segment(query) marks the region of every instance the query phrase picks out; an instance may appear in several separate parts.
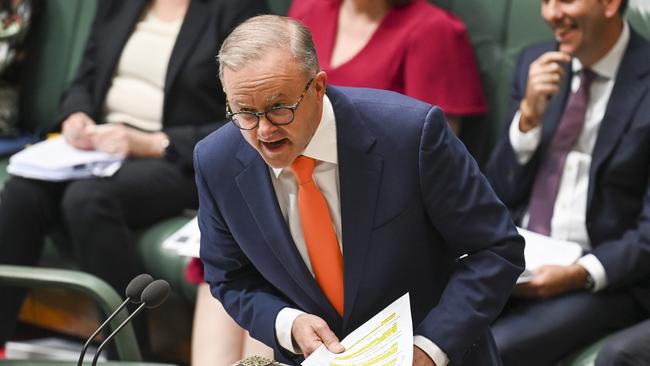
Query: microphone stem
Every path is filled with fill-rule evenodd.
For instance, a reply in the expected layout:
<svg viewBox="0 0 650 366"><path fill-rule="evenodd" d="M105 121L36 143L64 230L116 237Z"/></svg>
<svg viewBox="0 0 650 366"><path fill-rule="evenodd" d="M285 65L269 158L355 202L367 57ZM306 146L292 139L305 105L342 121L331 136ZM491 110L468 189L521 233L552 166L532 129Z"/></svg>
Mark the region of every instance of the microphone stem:
<svg viewBox="0 0 650 366"><path fill-rule="evenodd" d="M78 361L77 366L82 366L83 360L88 347L92 341L110 322L131 300L128 296L125 301L116 309L88 339L82 349Z"/></svg>
<svg viewBox="0 0 650 366"><path fill-rule="evenodd" d="M97 350L95 354L92 362L92 366L96 366L98 358L106 344L127 324L131 321L131 319L144 309L146 303L143 302L134 312L130 315L101 343Z"/></svg>

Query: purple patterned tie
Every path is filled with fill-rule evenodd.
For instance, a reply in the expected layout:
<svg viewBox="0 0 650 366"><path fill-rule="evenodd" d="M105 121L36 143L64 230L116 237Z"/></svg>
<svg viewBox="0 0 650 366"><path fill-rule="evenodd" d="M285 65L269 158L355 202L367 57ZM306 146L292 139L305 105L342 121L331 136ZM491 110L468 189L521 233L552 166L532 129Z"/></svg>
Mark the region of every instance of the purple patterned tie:
<svg viewBox="0 0 650 366"><path fill-rule="evenodd" d="M529 220L528 229L544 235L550 236L551 220L567 155L571 150L578 138L584 126L585 115L589 98L589 86L598 74L588 69L584 69L581 74L581 82L577 91L570 96L558 127L550 143L548 151L536 176L532 191L529 207Z"/></svg>

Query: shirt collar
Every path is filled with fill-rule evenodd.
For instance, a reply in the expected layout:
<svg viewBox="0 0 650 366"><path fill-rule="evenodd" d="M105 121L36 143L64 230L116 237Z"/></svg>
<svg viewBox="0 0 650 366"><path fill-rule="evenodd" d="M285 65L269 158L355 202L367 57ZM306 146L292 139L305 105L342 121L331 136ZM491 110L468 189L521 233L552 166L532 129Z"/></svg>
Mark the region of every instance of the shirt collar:
<svg viewBox="0 0 650 366"><path fill-rule="evenodd" d="M318 161L322 161L334 164L338 164L337 140L336 135L336 122L333 107L327 95L323 96L323 108L320 122L312 138L302 154ZM276 178L281 174L284 168L271 168Z"/></svg>
<svg viewBox="0 0 650 366"><path fill-rule="evenodd" d="M617 41L604 57L597 61L591 68L599 77L603 77L609 79L614 79L617 72L630 39L630 28L626 20L623 23L623 30ZM583 69L583 66L577 58L572 58L572 69L575 75Z"/></svg>

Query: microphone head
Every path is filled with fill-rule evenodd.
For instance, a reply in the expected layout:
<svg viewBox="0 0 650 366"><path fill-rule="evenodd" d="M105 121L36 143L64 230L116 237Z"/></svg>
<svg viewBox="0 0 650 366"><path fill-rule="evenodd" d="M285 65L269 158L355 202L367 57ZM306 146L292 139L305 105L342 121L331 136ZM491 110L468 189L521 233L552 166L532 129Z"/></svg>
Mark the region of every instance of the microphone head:
<svg viewBox="0 0 650 366"><path fill-rule="evenodd" d="M153 277L148 274L140 274L131 280L126 289L126 296L134 303L140 303L143 290L150 284L154 281Z"/></svg>
<svg viewBox="0 0 650 366"><path fill-rule="evenodd" d="M163 303L169 295L170 291L170 286L168 282L164 280L160 279L152 282L143 290L142 294L141 299L147 308L153 308L157 307Z"/></svg>

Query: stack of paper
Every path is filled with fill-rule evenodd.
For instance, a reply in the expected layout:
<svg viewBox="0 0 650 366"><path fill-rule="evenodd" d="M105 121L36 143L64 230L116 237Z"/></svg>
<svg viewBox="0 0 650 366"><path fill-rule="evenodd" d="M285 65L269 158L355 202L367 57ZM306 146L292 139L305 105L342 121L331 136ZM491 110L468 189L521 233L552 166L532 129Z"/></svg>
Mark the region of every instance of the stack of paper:
<svg viewBox="0 0 650 366"><path fill-rule="evenodd" d="M163 243L163 248L177 252L178 255L193 257L199 257L200 243L200 231L198 225L198 219L195 217L166 239Z"/></svg>
<svg viewBox="0 0 650 366"><path fill-rule="evenodd" d="M109 154L104 152L81 150L67 144L63 137L56 137L35 144L11 156L7 170L11 174L28 178L51 181L60 181L92 177L108 177L113 175L121 166L124 156L117 154Z"/></svg>
<svg viewBox="0 0 650 366"><path fill-rule="evenodd" d="M518 227L519 234L525 239L525 246L524 255L526 263L526 269L516 283L526 282L531 280L533 275L533 271L544 265L569 265L575 262L583 253L583 249L578 243L566 241L556 239L527 230Z"/></svg>
<svg viewBox="0 0 650 366"><path fill-rule="evenodd" d="M346 350L339 354L333 354L323 344L301 364L303 366L356 366L360 365L375 366L411 366L413 359L413 330L409 294L407 293L395 301L351 333L340 342Z"/></svg>

